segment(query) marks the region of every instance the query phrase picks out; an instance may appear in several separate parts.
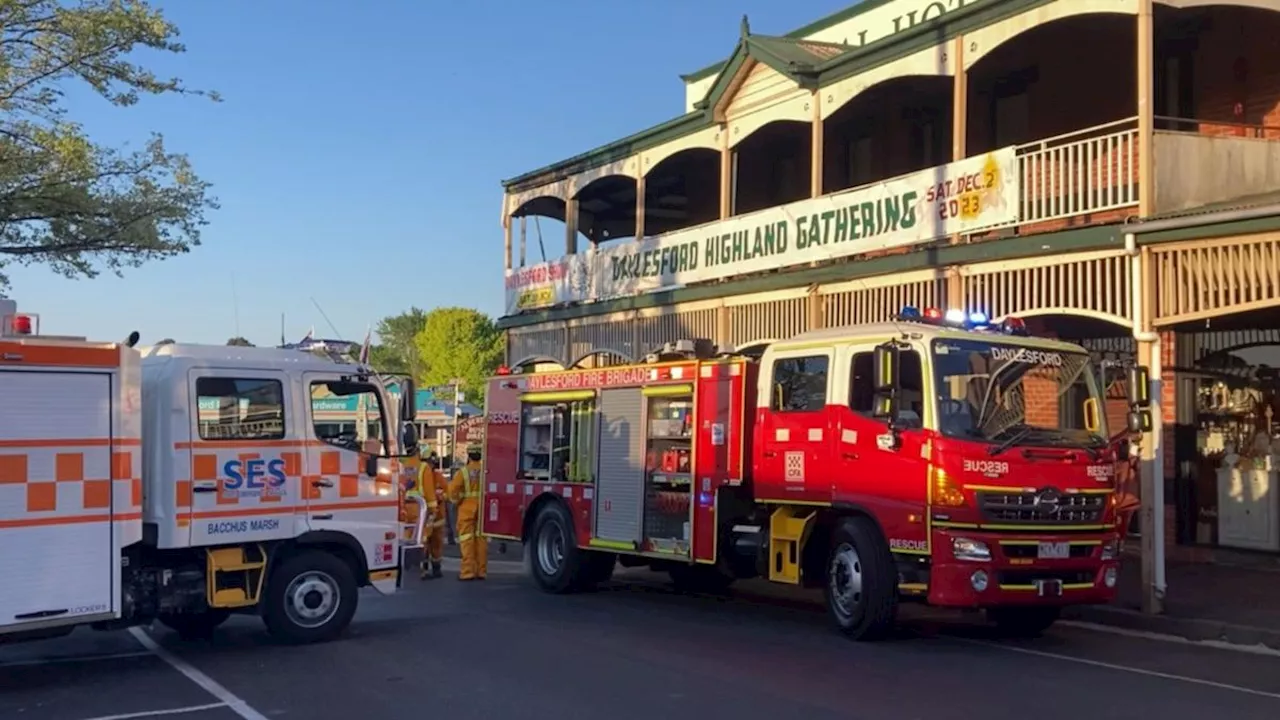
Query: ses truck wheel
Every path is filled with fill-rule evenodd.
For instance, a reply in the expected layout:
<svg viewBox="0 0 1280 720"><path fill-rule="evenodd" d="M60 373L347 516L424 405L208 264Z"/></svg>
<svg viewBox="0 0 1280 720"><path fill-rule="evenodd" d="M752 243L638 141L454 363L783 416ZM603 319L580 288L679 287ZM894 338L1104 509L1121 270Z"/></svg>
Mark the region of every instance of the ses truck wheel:
<svg viewBox="0 0 1280 720"><path fill-rule="evenodd" d="M562 503L552 502L542 507L535 521L529 552L530 572L536 584L544 591L556 594L569 593L579 588L583 567L583 554L578 548L570 514Z"/></svg>
<svg viewBox="0 0 1280 720"><path fill-rule="evenodd" d="M883 639L892 631L896 619L897 605L897 572L888 546L876 525L867 518L857 517L843 520L834 530L828 560L825 594L829 612L841 632L853 639L867 641Z"/></svg>
<svg viewBox="0 0 1280 720"><path fill-rule="evenodd" d="M1033 607L1011 607L991 608L987 610L988 619L996 625L1001 634L1012 637L1036 637L1040 635L1056 622L1059 618L1061 610L1057 607Z"/></svg>
<svg viewBox="0 0 1280 720"><path fill-rule="evenodd" d="M316 550L309 550L288 557L271 574L265 598L264 620L270 634L284 642L297 644L332 640L348 626L355 613L358 600L358 586L352 570L348 564L332 554Z"/></svg>
<svg viewBox="0 0 1280 720"><path fill-rule="evenodd" d="M209 609L204 612L198 613L163 615L158 618L159 622L174 632L183 640L190 640L209 639L217 628L231 616L228 611L220 609Z"/></svg>

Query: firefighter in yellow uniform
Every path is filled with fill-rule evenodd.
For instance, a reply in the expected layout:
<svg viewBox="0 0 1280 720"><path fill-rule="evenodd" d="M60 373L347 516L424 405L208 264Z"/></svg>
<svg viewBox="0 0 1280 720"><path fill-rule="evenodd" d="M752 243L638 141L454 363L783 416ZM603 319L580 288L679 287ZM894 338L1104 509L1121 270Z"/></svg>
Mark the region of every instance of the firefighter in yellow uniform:
<svg viewBox="0 0 1280 720"><path fill-rule="evenodd" d="M439 459L434 452L421 463L416 488L420 489L427 506L428 516L424 530L424 554L421 569L421 580L442 578L442 567L445 517L446 481L439 469Z"/></svg>
<svg viewBox="0 0 1280 720"><path fill-rule="evenodd" d="M479 531L482 474L481 451L478 446L469 446L468 451L468 461L465 466L456 472L448 486L448 498L457 504L457 539L461 552L460 580L484 580L487 570L487 546Z"/></svg>

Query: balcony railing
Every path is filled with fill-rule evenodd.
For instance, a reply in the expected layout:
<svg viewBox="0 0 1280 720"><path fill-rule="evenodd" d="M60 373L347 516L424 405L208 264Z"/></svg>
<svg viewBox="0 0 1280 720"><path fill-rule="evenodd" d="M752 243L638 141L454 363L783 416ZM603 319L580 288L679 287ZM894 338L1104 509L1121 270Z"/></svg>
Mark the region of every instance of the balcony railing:
<svg viewBox="0 0 1280 720"><path fill-rule="evenodd" d="M1016 149L1021 177L1021 224L1042 222L1118 209L1138 204L1138 142L1137 119L1133 117L1040 140L1020 146Z"/></svg>

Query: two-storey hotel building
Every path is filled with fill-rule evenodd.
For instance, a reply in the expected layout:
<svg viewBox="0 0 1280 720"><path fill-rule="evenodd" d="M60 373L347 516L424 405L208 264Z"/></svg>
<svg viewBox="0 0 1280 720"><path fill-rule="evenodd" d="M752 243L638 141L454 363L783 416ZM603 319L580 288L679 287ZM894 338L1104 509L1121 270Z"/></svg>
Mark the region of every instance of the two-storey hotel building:
<svg viewBox="0 0 1280 720"><path fill-rule="evenodd" d="M1144 443L1142 531L1147 584L1162 589L1164 552L1205 557L1280 549L1280 246L1280 0L867 0L783 35L757 34L744 19L738 41L720 61L684 76L684 112L668 122L503 182L508 364L521 366L603 364L636 360L670 339L700 337L738 350L812 329L885 320L906 305L956 307L1024 318L1038 332L1079 341L1102 356L1146 364L1158 380L1156 427ZM564 221L564 257L529 265L526 241L531 216Z"/></svg>

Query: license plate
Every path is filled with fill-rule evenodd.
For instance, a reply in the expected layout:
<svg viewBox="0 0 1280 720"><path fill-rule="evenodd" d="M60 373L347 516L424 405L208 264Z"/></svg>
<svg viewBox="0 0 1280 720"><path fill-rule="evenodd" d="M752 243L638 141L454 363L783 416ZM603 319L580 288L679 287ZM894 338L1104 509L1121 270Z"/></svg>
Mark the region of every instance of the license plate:
<svg viewBox="0 0 1280 720"><path fill-rule="evenodd" d="M1061 580L1041 580L1036 582L1037 589L1039 597L1061 597L1063 589Z"/></svg>
<svg viewBox="0 0 1280 720"><path fill-rule="evenodd" d="M1038 546L1038 558L1043 559L1065 559L1070 557L1070 548L1068 542L1040 542Z"/></svg>

